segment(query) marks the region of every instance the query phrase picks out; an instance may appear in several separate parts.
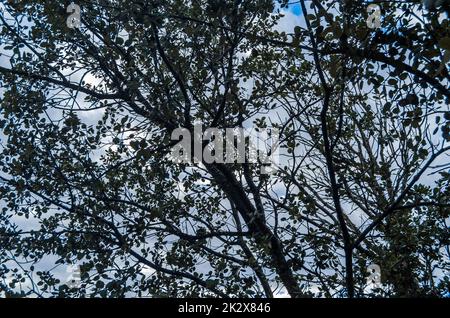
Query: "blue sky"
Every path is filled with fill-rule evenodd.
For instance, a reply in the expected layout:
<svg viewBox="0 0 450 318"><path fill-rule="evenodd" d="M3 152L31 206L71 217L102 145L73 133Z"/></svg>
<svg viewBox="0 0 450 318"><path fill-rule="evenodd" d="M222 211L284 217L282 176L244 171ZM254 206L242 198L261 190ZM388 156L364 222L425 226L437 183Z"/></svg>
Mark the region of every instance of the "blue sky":
<svg viewBox="0 0 450 318"><path fill-rule="evenodd" d="M292 3L294 4L290 4L288 8L289 8L289 12L290 11L295 15L300 15L301 13L301 7L299 3Z"/></svg>

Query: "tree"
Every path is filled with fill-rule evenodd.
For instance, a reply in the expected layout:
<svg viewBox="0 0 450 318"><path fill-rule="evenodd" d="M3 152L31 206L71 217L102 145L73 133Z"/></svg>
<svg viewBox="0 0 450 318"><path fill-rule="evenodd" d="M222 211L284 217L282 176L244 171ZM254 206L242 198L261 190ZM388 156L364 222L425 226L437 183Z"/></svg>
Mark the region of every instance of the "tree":
<svg viewBox="0 0 450 318"><path fill-rule="evenodd" d="M450 44L449 19L436 10L427 11L419 1L392 2L376 1L382 9L382 29L370 29L367 25L367 3L360 1L300 1L303 20L291 32L275 31L287 1L251 0L77 1L82 9L80 28L67 28L66 3L43 0L23 0L5 3L1 16L1 64L0 68L2 145L0 154L2 207L0 234L1 287L7 296L122 296L271 297L283 290L292 297L441 296L448 288L449 253L448 246L449 189L448 158L450 147L449 76L444 55ZM168 157L175 142L169 137L178 126L192 131L199 121L205 128L274 127L280 129L281 167L272 175L261 174L261 164L175 163ZM81 286L73 289L58 278L55 267L71 263L81 264ZM374 263L381 266L383 287L367 290L367 267Z"/></svg>

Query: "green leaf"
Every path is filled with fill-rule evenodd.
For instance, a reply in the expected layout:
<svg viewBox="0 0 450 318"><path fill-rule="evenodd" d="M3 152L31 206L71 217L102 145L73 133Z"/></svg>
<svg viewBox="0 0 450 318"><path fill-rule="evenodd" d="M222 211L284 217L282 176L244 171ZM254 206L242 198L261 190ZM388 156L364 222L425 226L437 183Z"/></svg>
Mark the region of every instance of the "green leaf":
<svg viewBox="0 0 450 318"><path fill-rule="evenodd" d="M439 45L440 47L446 50L450 50L450 37L445 37L441 39L440 38Z"/></svg>

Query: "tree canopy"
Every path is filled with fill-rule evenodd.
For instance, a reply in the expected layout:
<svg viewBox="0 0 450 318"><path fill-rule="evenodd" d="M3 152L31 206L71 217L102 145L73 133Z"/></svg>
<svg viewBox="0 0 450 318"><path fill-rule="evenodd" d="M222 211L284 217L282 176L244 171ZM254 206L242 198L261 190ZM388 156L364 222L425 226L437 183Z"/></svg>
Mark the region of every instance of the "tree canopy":
<svg viewBox="0 0 450 318"><path fill-rule="evenodd" d="M81 9L80 27L70 28L67 23L69 1L31 0L4 1L0 21L0 296L77 297L273 297L284 293L292 297L442 296L449 292L450 132L449 86L450 30L447 1L435 6L417 1L297 1L302 14L295 16L288 11L288 0L76 0ZM205 128L276 127L280 132L280 165L273 175L261 174L261 163L174 163L169 155L174 143L170 134L179 126L192 131L198 122ZM80 264L81 286L71 287L57 275L67 264ZM381 9L381 28L369 28L367 6L375 2ZM372 263L381 266L381 286L369 288L367 270ZM288 20L288 29L279 26Z"/></svg>

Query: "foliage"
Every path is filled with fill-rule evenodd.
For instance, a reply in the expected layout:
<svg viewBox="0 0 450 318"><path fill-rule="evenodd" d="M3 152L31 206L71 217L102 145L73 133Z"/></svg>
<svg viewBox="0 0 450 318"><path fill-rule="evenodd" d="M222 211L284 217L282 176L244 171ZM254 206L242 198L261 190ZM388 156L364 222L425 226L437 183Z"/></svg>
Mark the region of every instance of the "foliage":
<svg viewBox="0 0 450 318"><path fill-rule="evenodd" d="M450 45L449 16L422 7L420 1L382 2L382 29L367 28L366 1L300 1L302 15L290 33L276 29L287 1L278 4L268 0L121 0L77 1L82 9L81 29L69 29L66 24L68 1L19 0L6 2L0 17L0 126L2 134L0 151L0 293L6 296L99 297L150 296L155 297L209 297L213 296L270 297L282 291L293 297L441 296L448 291L449 143L450 138L449 75L444 56ZM173 144L169 138L175 127L192 128L197 121L208 127L272 126L281 129L282 167L272 176L261 175L260 164L174 164L167 156ZM80 288L70 288L57 274L64 264L80 263L82 280ZM373 263L381 265L383 288L369 291L366 285L367 266Z"/></svg>

